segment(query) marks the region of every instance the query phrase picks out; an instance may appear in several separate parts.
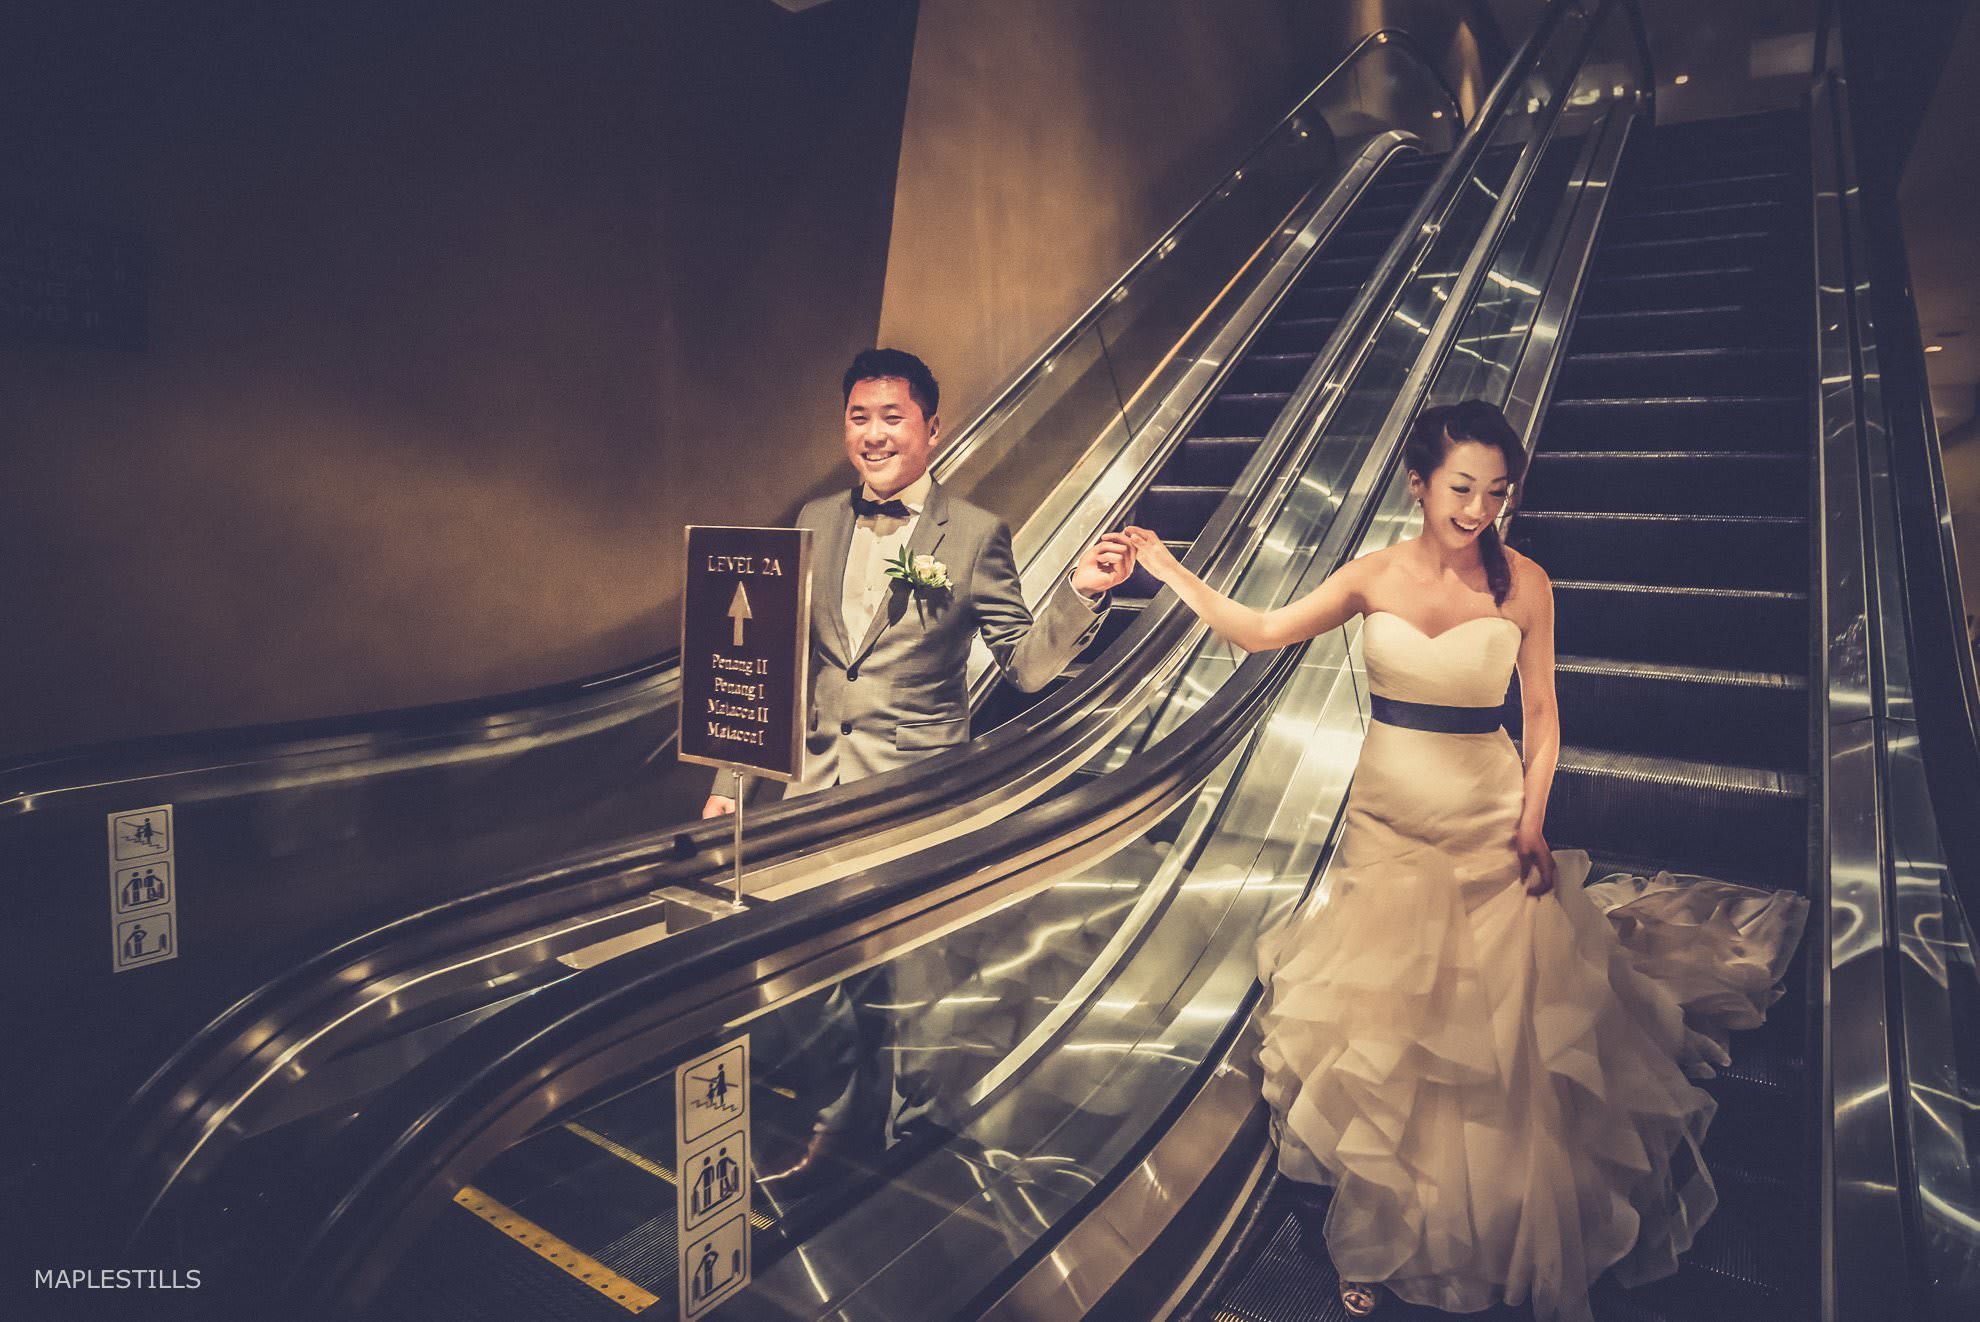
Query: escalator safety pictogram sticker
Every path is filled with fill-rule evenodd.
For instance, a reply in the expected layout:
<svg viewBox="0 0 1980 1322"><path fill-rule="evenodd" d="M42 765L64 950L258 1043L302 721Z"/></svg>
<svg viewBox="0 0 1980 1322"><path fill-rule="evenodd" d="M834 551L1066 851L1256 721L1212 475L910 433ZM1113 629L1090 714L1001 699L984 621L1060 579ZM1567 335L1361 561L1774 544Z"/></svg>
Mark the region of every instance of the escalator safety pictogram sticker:
<svg viewBox="0 0 1980 1322"><path fill-rule="evenodd" d="M751 1278L751 1163L749 1149L750 1086L749 1041L745 1035L681 1064L675 1071L677 1245L679 1249L679 1315L683 1322L696 1322L747 1286Z"/></svg>

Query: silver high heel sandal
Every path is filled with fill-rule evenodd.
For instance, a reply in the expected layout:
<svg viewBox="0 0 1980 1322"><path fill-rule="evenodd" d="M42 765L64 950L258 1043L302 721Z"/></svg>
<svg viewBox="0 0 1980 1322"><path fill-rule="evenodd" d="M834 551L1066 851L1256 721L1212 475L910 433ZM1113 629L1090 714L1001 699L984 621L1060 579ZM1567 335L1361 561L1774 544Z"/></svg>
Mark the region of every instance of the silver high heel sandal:
<svg viewBox="0 0 1980 1322"><path fill-rule="evenodd" d="M1342 1279L1339 1288L1339 1296L1343 1306L1350 1315L1357 1317L1368 1316L1376 1310L1380 1298L1377 1285L1371 1283L1355 1282Z"/></svg>

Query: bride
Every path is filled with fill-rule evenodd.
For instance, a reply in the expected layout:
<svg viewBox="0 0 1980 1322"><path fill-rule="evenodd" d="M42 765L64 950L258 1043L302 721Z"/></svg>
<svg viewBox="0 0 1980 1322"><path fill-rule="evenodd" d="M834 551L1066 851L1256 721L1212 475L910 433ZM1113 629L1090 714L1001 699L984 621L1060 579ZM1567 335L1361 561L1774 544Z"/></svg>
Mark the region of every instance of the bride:
<svg viewBox="0 0 1980 1322"><path fill-rule="evenodd" d="M1372 713L1326 889L1260 939L1266 1088L1287 1178L1334 1188L1324 1233L1349 1313L1373 1311L1379 1284L1411 1302L1463 1313L1530 1299L1538 1319L1589 1319L1589 1287L1610 1268L1627 1285L1670 1274L1717 1201L1700 1149L1716 1103L1689 1079L1726 1062L1725 1031L1758 1025L1805 921L1806 900L1703 878L1628 878L1586 886L1587 854L1550 851L1542 830L1560 747L1551 582L1537 563L1500 543L1495 524L1525 459L1518 437L1497 407L1477 400L1424 410L1404 446L1411 494L1423 508L1419 535L1346 564L1302 600L1260 612L1210 590L1145 529L1127 528L1140 562L1225 639L1252 652L1301 642L1361 615ZM1524 715L1522 748L1500 728L1500 704L1517 665Z"/></svg>

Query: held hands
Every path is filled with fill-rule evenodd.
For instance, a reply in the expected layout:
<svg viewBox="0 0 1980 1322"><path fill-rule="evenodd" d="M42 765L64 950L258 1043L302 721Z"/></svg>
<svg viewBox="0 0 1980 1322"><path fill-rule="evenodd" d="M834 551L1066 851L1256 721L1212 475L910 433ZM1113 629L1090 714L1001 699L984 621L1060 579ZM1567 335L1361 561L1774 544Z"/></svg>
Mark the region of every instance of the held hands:
<svg viewBox="0 0 1980 1322"><path fill-rule="evenodd" d="M1182 567L1158 535L1147 529L1131 525L1120 534L1129 544L1142 567L1157 580L1167 584L1172 583Z"/></svg>
<svg viewBox="0 0 1980 1322"><path fill-rule="evenodd" d="M1109 533L1104 535L1082 555L1073 572L1072 586L1087 597L1096 597L1124 583L1132 572L1136 561L1135 548L1123 533Z"/></svg>
<svg viewBox="0 0 1980 1322"><path fill-rule="evenodd" d="M706 800L701 814L703 819L708 819L733 814L736 809L736 801L728 796L712 795Z"/></svg>
<svg viewBox="0 0 1980 1322"><path fill-rule="evenodd" d="M1530 825L1522 821L1516 831L1515 846L1520 863L1521 875L1527 894L1538 897L1547 894L1554 888L1556 867L1553 855L1538 826Z"/></svg>

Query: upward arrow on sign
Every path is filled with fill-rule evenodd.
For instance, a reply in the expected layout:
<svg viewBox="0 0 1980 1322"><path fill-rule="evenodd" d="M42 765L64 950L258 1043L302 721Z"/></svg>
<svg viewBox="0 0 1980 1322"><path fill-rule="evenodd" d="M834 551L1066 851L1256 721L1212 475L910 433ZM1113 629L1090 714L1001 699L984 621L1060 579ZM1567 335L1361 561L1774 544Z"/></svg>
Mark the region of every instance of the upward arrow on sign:
<svg viewBox="0 0 1980 1322"><path fill-rule="evenodd" d="M740 646L744 643L744 622L753 617L744 585L739 580L727 612L733 623L733 645Z"/></svg>

